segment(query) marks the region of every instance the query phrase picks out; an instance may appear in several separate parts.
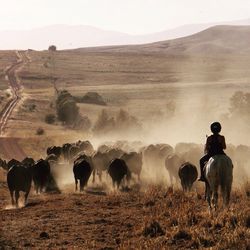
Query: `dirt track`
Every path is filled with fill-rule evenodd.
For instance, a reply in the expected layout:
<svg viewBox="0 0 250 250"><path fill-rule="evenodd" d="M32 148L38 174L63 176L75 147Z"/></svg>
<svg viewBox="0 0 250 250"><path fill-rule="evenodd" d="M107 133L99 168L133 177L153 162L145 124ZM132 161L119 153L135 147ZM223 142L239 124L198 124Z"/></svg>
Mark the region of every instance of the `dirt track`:
<svg viewBox="0 0 250 250"><path fill-rule="evenodd" d="M0 113L0 148L2 155L3 155L8 159L15 158L21 160L26 156L22 149L18 146L18 140L14 138L12 138L4 137L4 135L6 128L7 123L13 111L21 98L21 94L20 91L22 87L21 83L18 78L17 73L17 72L23 65L29 61L29 59L25 52L16 52L17 56L17 62L10 66L6 69L6 75L8 79L12 94L12 99L8 102L4 108Z"/></svg>

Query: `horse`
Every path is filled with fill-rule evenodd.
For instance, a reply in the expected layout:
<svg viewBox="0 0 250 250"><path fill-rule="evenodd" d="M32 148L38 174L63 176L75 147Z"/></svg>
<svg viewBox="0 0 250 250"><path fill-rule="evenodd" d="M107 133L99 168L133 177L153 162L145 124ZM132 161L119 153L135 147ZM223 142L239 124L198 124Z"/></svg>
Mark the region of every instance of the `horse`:
<svg viewBox="0 0 250 250"><path fill-rule="evenodd" d="M231 190L233 178L233 165L231 159L226 155L216 155L212 157L211 157L205 166L205 174L206 182L205 180L206 186L206 198L208 202L210 209L215 208L215 211L218 207L218 191L219 185L221 188L221 192L223 199L223 205L228 207L229 203Z"/></svg>

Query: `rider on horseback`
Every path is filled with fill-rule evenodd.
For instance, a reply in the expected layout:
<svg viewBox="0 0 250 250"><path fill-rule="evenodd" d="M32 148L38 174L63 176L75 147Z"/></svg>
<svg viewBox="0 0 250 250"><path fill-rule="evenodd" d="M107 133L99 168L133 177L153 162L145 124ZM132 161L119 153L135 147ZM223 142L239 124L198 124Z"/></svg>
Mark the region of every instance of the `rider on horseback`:
<svg viewBox="0 0 250 250"><path fill-rule="evenodd" d="M208 163L209 158L215 155L224 154L225 154L223 150L226 149L225 137L219 134L221 130L221 125L219 122L215 122L211 124L210 128L213 134L208 137L207 138L206 144L205 146L205 150L204 150L206 154L200 159L200 165L201 175L199 179L197 180L201 181L205 181L204 172L204 168L207 161Z"/></svg>

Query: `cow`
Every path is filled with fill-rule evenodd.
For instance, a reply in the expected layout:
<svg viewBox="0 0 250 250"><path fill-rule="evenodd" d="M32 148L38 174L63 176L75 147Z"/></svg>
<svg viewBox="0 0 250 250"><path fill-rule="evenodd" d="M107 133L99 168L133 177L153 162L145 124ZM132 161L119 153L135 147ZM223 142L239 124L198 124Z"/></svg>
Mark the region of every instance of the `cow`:
<svg viewBox="0 0 250 250"><path fill-rule="evenodd" d="M95 180L95 176L96 174L99 176L99 180L101 183L102 179L102 172L107 170L108 167L110 162L110 159L107 153L97 151L92 157L92 161L94 170L93 175L93 179L92 181L94 184Z"/></svg>
<svg viewBox="0 0 250 250"><path fill-rule="evenodd" d="M186 162L181 165L178 172L179 178L180 178L182 187L184 192L186 191L190 191L192 187L193 183L194 183L198 176L198 172L196 167L192 164L188 162Z"/></svg>
<svg viewBox="0 0 250 250"><path fill-rule="evenodd" d="M62 150L62 154L64 158L65 161L68 161L69 159L69 150L71 146L71 144L69 143L65 143L64 145L63 143Z"/></svg>
<svg viewBox="0 0 250 250"><path fill-rule="evenodd" d="M35 163L34 159L29 157L27 157L23 159L21 163L23 163L21 164L27 167L30 167L34 165Z"/></svg>
<svg viewBox="0 0 250 250"><path fill-rule="evenodd" d="M165 170L164 171L165 160L167 156L173 153L173 149L170 145L166 144L151 144L148 146L143 148L143 166L145 166L145 168L146 172L150 173L150 178L154 179L156 181L164 181L164 176L163 174Z"/></svg>
<svg viewBox="0 0 250 250"><path fill-rule="evenodd" d="M50 146L52 147L48 147L47 150L47 155L53 154L57 156L59 158L61 155L62 151L62 147L58 146Z"/></svg>
<svg viewBox="0 0 250 250"><path fill-rule="evenodd" d="M70 149L69 147L69 151L68 158L69 162L72 162L70 163L74 162L74 161L78 156L81 151L80 147L75 145L71 145Z"/></svg>
<svg viewBox="0 0 250 250"><path fill-rule="evenodd" d="M174 179L176 183L178 178L178 173L179 167L180 167L182 163L182 159L176 154L172 154L168 156L167 156L165 160L165 167L168 172L170 180L170 185L172 186L174 183Z"/></svg>
<svg viewBox="0 0 250 250"><path fill-rule="evenodd" d="M94 149L92 145L89 141L79 141L76 143L76 147L77 145L80 149L82 153L83 152L84 154L89 156L93 154L94 153Z"/></svg>
<svg viewBox="0 0 250 250"><path fill-rule="evenodd" d="M90 176L93 170L90 163L82 156L82 157L75 161L74 163L73 170L75 182L75 191L77 191L78 187L77 189L78 183L78 179L80 182L80 192L82 192L85 186L86 186Z"/></svg>
<svg viewBox="0 0 250 250"><path fill-rule="evenodd" d="M45 187L46 189L46 186L48 183L50 176L50 166L48 161L41 159L33 165L32 170L32 175L35 188L37 194L39 193L37 192L42 192Z"/></svg>
<svg viewBox="0 0 250 250"><path fill-rule="evenodd" d="M113 160L112 161L109 166L108 171L108 172L112 179L113 185L114 189L116 184L117 188L118 190L123 178L124 180L125 176L128 183L131 178L131 173L126 163L123 159L117 159L117 158Z"/></svg>
<svg viewBox="0 0 250 250"><path fill-rule="evenodd" d="M0 168L1 166L4 170L8 170L8 168L6 160L2 160L0 157Z"/></svg>
<svg viewBox="0 0 250 250"><path fill-rule="evenodd" d="M93 176L93 184L95 181L95 174L97 173L99 177L100 183L102 180L102 172L107 170L111 161L116 158L120 158L124 153L125 152L120 149L111 147L106 147L101 151L102 152L98 151L92 156L92 161L94 169Z"/></svg>
<svg viewBox="0 0 250 250"><path fill-rule="evenodd" d="M15 159L11 159L7 164L7 168L8 170L13 166L21 165L23 164L19 161Z"/></svg>
<svg viewBox="0 0 250 250"><path fill-rule="evenodd" d="M132 172L138 176L138 181L140 181L140 176L142 169L142 163L143 165L142 158L142 153L132 152L128 153L124 153L121 158L122 159L125 161L132 175Z"/></svg>
<svg viewBox="0 0 250 250"><path fill-rule="evenodd" d="M28 168L21 165L13 165L9 170L7 174L7 182L11 197L11 201L13 206L16 205L17 208L18 206L19 193L20 191L25 192L25 205L27 204L27 200L30 190L32 181L32 177L31 168ZM15 202L13 197L15 191Z"/></svg>

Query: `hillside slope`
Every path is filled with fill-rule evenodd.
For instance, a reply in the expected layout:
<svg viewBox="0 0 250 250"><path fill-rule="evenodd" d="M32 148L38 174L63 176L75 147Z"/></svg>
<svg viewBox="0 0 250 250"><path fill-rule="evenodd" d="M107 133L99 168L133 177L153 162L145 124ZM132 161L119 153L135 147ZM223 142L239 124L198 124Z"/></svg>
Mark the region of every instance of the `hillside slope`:
<svg viewBox="0 0 250 250"><path fill-rule="evenodd" d="M250 26L216 26L212 27L200 32L193 35L181 38L170 40L147 44L140 45L123 46L92 48L82 50L94 51L125 52L134 52L143 53L154 52L172 54L184 54L188 55L203 54L207 54L212 55L234 53L232 54L244 55L250 51Z"/></svg>

